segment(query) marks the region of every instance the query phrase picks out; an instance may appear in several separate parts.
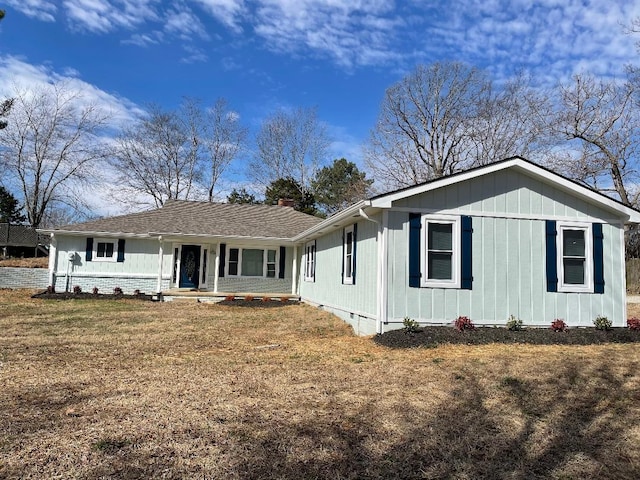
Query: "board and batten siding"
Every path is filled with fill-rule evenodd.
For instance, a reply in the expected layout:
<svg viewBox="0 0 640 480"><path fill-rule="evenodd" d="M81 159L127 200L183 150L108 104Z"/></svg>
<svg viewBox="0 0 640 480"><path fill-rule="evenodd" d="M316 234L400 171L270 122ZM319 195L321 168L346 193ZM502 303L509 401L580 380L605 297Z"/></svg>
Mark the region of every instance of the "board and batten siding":
<svg viewBox="0 0 640 480"><path fill-rule="evenodd" d="M300 293L302 300L312 304L319 305L335 314L353 326L357 334L374 334L377 303L377 261L378 257L377 242L378 223L367 220L359 220L357 224L355 267L355 284L342 284L343 239L342 234L344 228L337 228L316 240L316 255L315 282L304 280L304 256L302 256L300 284ZM374 220L380 221L379 214Z"/></svg>
<svg viewBox="0 0 640 480"><path fill-rule="evenodd" d="M562 318L571 326L592 326L593 319L600 314L606 316L618 326L623 326L625 321L625 298L622 223L607 211L518 171L504 170L394 202L394 209L472 216L472 259L473 281L471 290L440 288L410 288L408 282L408 258L409 212L396 210L389 213L389 296L387 329L399 328L406 316L424 323L450 323L459 316L468 316L475 324L504 325L511 314L518 317L527 325L548 326L555 318ZM547 292L546 277L545 219L568 220L603 223L603 246L605 294Z"/></svg>
<svg viewBox="0 0 640 480"><path fill-rule="evenodd" d="M96 261L86 261L86 255L87 237L56 235L56 252L57 258L55 274L56 280L55 289L64 291L67 286L66 276L68 266L70 277L69 286L78 285L85 291L90 291L95 285L101 290L109 290L116 286L120 286L127 294L136 289L149 293L155 292L157 283L159 240L155 239L125 238L124 262ZM172 269L172 251L170 242L164 242L163 269L163 289L168 288ZM69 265L68 256L70 252L76 253L75 260ZM102 237L96 236L93 241Z"/></svg>

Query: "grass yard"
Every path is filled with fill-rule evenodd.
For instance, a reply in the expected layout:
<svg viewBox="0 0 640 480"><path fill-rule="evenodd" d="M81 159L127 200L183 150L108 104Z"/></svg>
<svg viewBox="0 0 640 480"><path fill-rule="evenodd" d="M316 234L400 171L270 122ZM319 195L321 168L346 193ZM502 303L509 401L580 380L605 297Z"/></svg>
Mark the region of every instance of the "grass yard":
<svg viewBox="0 0 640 480"><path fill-rule="evenodd" d="M305 305L253 308L198 304L125 301L64 301L32 300L26 292L0 291L0 478L80 478L359 479L363 478L632 479L640 478L640 349L634 343L591 346L459 345L394 350L352 335L348 326L332 316Z"/></svg>

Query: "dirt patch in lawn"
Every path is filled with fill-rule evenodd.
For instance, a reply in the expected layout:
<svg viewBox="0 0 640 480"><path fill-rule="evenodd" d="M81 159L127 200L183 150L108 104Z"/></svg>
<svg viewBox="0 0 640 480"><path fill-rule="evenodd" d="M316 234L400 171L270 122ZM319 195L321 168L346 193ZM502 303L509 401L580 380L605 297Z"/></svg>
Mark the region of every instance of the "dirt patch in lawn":
<svg viewBox="0 0 640 480"><path fill-rule="evenodd" d="M349 327L334 316L304 304L278 308L238 308L214 304L107 301L62 302L33 299L25 292L0 290L0 478L65 478L368 479L480 478L519 479L640 479L640 351L634 344L573 345L441 345L435 348L393 349L353 335Z"/></svg>

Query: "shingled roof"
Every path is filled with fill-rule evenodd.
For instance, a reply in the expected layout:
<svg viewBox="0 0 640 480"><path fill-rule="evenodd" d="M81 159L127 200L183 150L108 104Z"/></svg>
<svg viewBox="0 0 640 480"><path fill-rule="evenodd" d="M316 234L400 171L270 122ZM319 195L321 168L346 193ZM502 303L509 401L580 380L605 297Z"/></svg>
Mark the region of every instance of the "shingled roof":
<svg viewBox="0 0 640 480"><path fill-rule="evenodd" d="M299 212L290 207L281 206L215 203L177 200L168 200L162 208L125 215L112 217L56 228L52 232L76 232L122 234L202 235L207 236L289 239L322 221L322 219Z"/></svg>

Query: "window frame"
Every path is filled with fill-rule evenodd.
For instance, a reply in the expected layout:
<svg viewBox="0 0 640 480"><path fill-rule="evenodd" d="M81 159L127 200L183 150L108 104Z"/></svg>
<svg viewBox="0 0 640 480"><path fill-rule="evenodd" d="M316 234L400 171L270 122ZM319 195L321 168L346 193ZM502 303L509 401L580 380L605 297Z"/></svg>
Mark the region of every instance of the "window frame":
<svg viewBox="0 0 640 480"><path fill-rule="evenodd" d="M304 273L304 280L307 282L315 282L316 255L316 240L305 243L305 260L304 264L305 268Z"/></svg>
<svg viewBox="0 0 640 480"><path fill-rule="evenodd" d="M421 259L421 287L434 288L446 288L461 289L461 263L462 243L461 216L435 215L423 215L421 221L420 250L422 252ZM429 224L452 224L452 261L451 265L452 271L451 280L435 279L429 279L429 269L428 271L429 259L428 240Z"/></svg>
<svg viewBox="0 0 640 480"><path fill-rule="evenodd" d="M355 233L354 224L344 227L343 234L344 235L343 242L343 259L342 257L343 271L342 280L343 284L351 285L354 283L353 278L355 259ZM348 234L351 233L351 252L348 254L347 242ZM349 266L350 275L347 275L348 268ZM349 256L349 262L347 261Z"/></svg>
<svg viewBox="0 0 640 480"><path fill-rule="evenodd" d="M112 262L116 264L118 255L118 239L102 238L93 238L93 248L91 261L100 262ZM103 244L112 244L112 257L98 257L98 245L102 243Z"/></svg>
<svg viewBox="0 0 640 480"><path fill-rule="evenodd" d="M278 247L271 247L248 245L237 245L231 246L227 245L226 250L224 272L226 277L233 278L253 278L276 279L278 278L278 270L280 253ZM263 255L262 275L243 275L242 270L243 250L261 250ZM233 274L229 273L229 267L231 256L231 250L238 250L237 269L237 274ZM269 263L275 266L274 272L274 276L267 276ZM275 251L275 261L271 262L268 261L268 251Z"/></svg>
<svg viewBox="0 0 640 480"><path fill-rule="evenodd" d="M592 224L587 222L556 221L557 241L557 252L556 256L558 283L557 291L563 293L593 293L594 289L594 252ZM566 230L580 230L584 232L585 238L584 284L569 284L565 283L564 258L564 240L563 235Z"/></svg>

